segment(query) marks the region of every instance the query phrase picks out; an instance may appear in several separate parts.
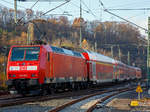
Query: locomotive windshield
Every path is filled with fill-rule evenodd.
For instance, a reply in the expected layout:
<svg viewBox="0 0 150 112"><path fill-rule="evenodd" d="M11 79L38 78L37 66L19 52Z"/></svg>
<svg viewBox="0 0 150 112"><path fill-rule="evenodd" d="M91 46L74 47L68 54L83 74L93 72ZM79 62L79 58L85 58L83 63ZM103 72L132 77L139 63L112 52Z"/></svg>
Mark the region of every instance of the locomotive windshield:
<svg viewBox="0 0 150 112"><path fill-rule="evenodd" d="M11 57L11 61L25 61L23 60L29 61L38 60L40 49L40 47L14 47L12 50Z"/></svg>

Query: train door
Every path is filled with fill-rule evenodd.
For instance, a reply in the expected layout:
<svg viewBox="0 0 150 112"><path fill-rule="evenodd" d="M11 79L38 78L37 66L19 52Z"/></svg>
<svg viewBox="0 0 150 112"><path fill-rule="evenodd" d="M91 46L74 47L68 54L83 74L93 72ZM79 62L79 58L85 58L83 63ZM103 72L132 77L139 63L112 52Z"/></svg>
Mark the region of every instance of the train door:
<svg viewBox="0 0 150 112"><path fill-rule="evenodd" d="M50 76L50 52L47 52L47 69L48 67L47 72L49 78Z"/></svg>
<svg viewBox="0 0 150 112"><path fill-rule="evenodd" d="M116 66L116 76L115 74L116 80L119 80L120 74L120 70L119 66Z"/></svg>
<svg viewBox="0 0 150 112"><path fill-rule="evenodd" d="M115 80L117 76L115 75L117 75L116 72L116 67L117 66L113 65L113 75L112 73L113 77L112 76L113 80Z"/></svg>
<svg viewBox="0 0 150 112"><path fill-rule="evenodd" d="M96 62L92 62L91 65L90 69L91 67L92 78L95 82L97 78L96 77Z"/></svg>
<svg viewBox="0 0 150 112"><path fill-rule="evenodd" d="M50 68L49 70L50 66L50 57L49 52L46 52L46 60L45 73L45 83L50 83Z"/></svg>

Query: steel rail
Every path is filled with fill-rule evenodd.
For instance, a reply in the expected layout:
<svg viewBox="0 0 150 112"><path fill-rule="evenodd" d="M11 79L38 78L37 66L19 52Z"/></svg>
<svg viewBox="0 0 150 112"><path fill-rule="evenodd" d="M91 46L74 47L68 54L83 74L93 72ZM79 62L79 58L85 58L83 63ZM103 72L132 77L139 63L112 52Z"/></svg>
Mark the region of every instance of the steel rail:
<svg viewBox="0 0 150 112"><path fill-rule="evenodd" d="M131 88L129 89L121 90L117 92L110 95L104 97L100 99L92 105L90 106L92 107L88 108L86 112L91 112L95 109L97 104L102 103L110 98L119 94L125 92L135 89L136 88Z"/></svg>
<svg viewBox="0 0 150 112"><path fill-rule="evenodd" d="M85 90L81 90L76 92L77 93L71 92L67 92L67 95L66 92L57 94L56 95L54 94L49 95L45 96L33 96L35 97L31 96L23 97L19 96L13 97L7 97L6 95L6 98L0 98L0 107L4 107L18 105L30 102L45 101L55 99L65 98L68 97L77 96L86 95L94 92L101 91L96 88L97 89L92 89L91 91L91 87L89 91L89 89Z"/></svg>
<svg viewBox="0 0 150 112"><path fill-rule="evenodd" d="M129 89L127 88L122 88L124 89L109 90L97 92L96 93L85 96L78 99L76 99L70 102L64 104L55 108L48 111L49 112L57 112L62 110L65 109L65 108L70 106L81 101L89 98L94 96L101 95L105 93L119 91L123 91ZM129 88L132 89L134 88Z"/></svg>

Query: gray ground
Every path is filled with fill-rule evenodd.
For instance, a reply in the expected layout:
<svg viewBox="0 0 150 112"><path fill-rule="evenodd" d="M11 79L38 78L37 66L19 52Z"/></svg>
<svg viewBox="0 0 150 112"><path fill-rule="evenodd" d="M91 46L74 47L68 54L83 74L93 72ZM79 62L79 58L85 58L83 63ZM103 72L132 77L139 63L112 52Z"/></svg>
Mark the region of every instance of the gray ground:
<svg viewBox="0 0 150 112"><path fill-rule="evenodd" d="M96 109L92 112L150 112L150 107L149 105L150 101L147 101L147 103L145 103L145 106L131 107L129 106L132 99L133 100L138 99L138 93L135 92L137 91L133 91L129 92L123 93L117 96L115 96L113 100L111 99L110 99L102 104L98 104ZM150 98L150 95L149 95L147 90L143 90L143 93L141 93L141 99L148 98Z"/></svg>

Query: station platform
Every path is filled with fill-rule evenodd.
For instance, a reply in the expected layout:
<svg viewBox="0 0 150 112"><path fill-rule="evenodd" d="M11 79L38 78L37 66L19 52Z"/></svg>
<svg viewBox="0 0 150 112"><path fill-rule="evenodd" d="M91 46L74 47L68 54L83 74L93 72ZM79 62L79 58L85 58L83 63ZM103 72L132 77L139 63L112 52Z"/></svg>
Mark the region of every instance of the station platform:
<svg viewBox="0 0 150 112"><path fill-rule="evenodd" d="M123 94L119 96L118 97L113 99L113 100L106 105L109 107L110 107L114 108L118 110L131 111L137 111L135 112L140 111L138 112L145 111L143 112L148 111L150 112L150 94L148 94L148 89L144 88L143 87L143 92L140 93L140 99L137 97L139 97L137 92L135 91L137 90L126 93L128 94Z"/></svg>
<svg viewBox="0 0 150 112"><path fill-rule="evenodd" d="M110 101L106 101L104 105L106 105L102 108L96 109L92 112L109 112L107 111L114 112L150 112L150 94L148 93L148 89L146 88L142 88L143 91L140 94L140 98L139 100L139 96L137 92L136 91L136 90L131 91L129 92L123 93L119 95L114 97L115 98L108 100Z"/></svg>

